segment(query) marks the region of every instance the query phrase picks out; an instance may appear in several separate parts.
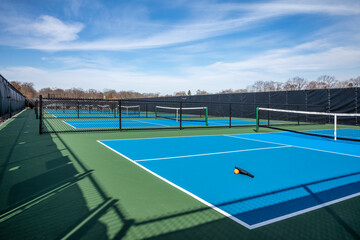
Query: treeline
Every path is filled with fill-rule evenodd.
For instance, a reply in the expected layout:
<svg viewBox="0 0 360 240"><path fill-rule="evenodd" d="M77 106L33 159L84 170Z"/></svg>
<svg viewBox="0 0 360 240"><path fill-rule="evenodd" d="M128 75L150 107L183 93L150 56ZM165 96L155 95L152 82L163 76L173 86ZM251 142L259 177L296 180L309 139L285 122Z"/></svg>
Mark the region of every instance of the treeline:
<svg viewBox="0 0 360 240"><path fill-rule="evenodd" d="M300 77L296 77L289 79L284 83L280 82L268 81L258 81L253 84L247 91L255 92L274 91L286 91L301 90L322 89L339 88L360 87L360 76L347 80L341 81L337 80L334 76L323 75L314 80L308 81Z"/></svg>
<svg viewBox="0 0 360 240"><path fill-rule="evenodd" d="M300 77L296 77L289 79L285 82L265 81L257 81L252 85L249 86L245 89L237 89L239 90L228 89L217 92L217 94L236 93L256 92L279 91L307 90L316 89L344 88L355 87L360 87L360 76L346 80L341 81L336 79L334 76L323 75L314 80L310 80L310 81ZM68 98L76 98L119 99L142 98L160 97L160 93L141 93L133 91L117 91L112 89L108 90L100 91L93 89L85 90L78 88L67 89L53 88L44 88L38 91L34 90L33 83L22 83L17 81L13 81L10 83L28 98L37 98L40 94L45 97ZM198 89L197 91L193 93L189 90L176 92L173 94L168 94L164 96L179 96L200 95L213 94L203 90Z"/></svg>
<svg viewBox="0 0 360 240"><path fill-rule="evenodd" d="M159 97L160 93L142 93L131 91L120 91L118 92L114 90L109 90L99 91L95 89L91 89L85 90L78 88L67 89L55 88L43 88L38 91L34 90L33 83L23 83L16 81L12 81L11 84L21 92L28 98L32 99L33 98L38 98L39 95L42 95L43 97L60 98L80 98L103 99L119 99L140 98L144 98Z"/></svg>
<svg viewBox="0 0 360 240"><path fill-rule="evenodd" d="M333 76L323 75L314 80L309 81L303 78L299 77L294 77L289 79L285 82L267 81L257 81L252 85L249 86L245 89L237 89L239 90L228 89L215 93L217 94L236 93L257 92L280 91L308 90L315 89L345 88L356 87L360 87L360 76L342 81L338 80ZM174 96L182 96L191 95L190 89L188 92L182 91L174 93ZM197 90L196 95L201 95L212 94L203 90ZM171 96L170 94L166 96Z"/></svg>

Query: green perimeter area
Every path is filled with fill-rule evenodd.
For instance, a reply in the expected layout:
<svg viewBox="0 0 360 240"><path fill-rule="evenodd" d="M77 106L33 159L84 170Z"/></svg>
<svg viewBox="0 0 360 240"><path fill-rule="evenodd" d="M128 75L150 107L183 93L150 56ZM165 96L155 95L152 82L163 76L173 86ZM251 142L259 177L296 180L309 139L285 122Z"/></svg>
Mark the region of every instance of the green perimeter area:
<svg viewBox="0 0 360 240"><path fill-rule="evenodd" d="M96 140L205 135L254 133L254 127L165 130L48 134L39 135L38 124L33 110L26 110L0 127L0 239L213 239L357 239L360 235L360 197L355 198L285 220L252 230L247 229L152 175L129 161L99 144ZM260 128L261 132L271 131L270 129ZM215 173L209 173L210 178Z"/></svg>

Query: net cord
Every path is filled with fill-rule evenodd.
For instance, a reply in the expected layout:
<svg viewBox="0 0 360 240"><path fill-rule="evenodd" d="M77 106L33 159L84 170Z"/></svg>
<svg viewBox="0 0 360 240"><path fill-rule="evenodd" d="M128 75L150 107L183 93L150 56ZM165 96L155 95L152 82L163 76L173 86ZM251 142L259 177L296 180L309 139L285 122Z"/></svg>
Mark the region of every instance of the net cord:
<svg viewBox="0 0 360 240"><path fill-rule="evenodd" d="M188 107L190 108L181 108L184 110L204 110L208 108L206 107L190 107L192 108ZM180 110L180 108L173 107L157 106L156 107L157 109L161 109L176 110Z"/></svg>

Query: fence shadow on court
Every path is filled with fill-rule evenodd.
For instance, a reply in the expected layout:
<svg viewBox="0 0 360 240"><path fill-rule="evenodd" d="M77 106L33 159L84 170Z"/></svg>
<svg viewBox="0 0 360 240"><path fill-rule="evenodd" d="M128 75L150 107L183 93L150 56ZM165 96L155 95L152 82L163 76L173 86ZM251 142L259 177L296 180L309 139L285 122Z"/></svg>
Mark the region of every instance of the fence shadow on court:
<svg viewBox="0 0 360 240"><path fill-rule="evenodd" d="M55 138L50 135L38 136L38 129L33 129L35 118L31 111L27 111L19 115L2 129L0 137L1 144L0 181L0 239L118 239L125 235L132 222L125 217L119 209L119 201L106 195L92 175L93 171L86 168L75 155L68 151L59 138ZM108 229L109 224L102 223L102 221L113 224L112 229Z"/></svg>
<svg viewBox="0 0 360 240"><path fill-rule="evenodd" d="M261 198L275 197L279 193L299 189L303 189L309 194L304 198L305 202L314 201L319 205L323 205L319 210L310 212L268 225L263 226L252 230L248 230L228 218L214 219L213 218L208 207L194 209L142 221L136 221L135 227L147 225L149 229L159 227L160 224L169 225L169 222L178 225L170 227L175 230L149 237L144 237L147 239L265 239L336 239L340 238L347 239L360 239L359 219L357 217L356 207L360 202L359 198L350 199L345 202L341 202L335 205L325 206L324 195L328 195L331 190L327 190L315 193L310 186L326 183L330 184L335 181L350 177L359 176L360 172L355 172L350 174L344 175L283 189L245 198L217 204L218 208L245 203L250 200L261 201ZM290 204L301 204L298 199L294 199L286 201L283 207L275 206L278 212L281 209L287 211ZM250 212L254 212L258 216L267 212L269 208L265 206ZM347 190L348 188L358 189L360 185L359 180L346 185ZM343 190L335 186L335 192L339 193ZM190 224L193 220L193 226L183 227ZM180 230L176 228L185 227Z"/></svg>

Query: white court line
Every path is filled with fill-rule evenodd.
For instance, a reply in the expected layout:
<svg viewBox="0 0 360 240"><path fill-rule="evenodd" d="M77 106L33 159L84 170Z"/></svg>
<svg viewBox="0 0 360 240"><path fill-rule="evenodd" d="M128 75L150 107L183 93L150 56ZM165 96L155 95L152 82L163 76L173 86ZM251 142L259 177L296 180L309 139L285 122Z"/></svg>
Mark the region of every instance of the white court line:
<svg viewBox="0 0 360 240"><path fill-rule="evenodd" d="M206 201L186 190L173 183L139 164L137 161L145 161L143 160L133 160L126 156L115 150L103 143L98 140L96 141L100 143L104 146L132 162L143 169L164 181L173 186L203 203L227 217L247 228L251 230L260 227L283 220L305 213L327 206L355 197L360 196L360 193L357 193L341 198L325 203L321 203L315 206L295 212L276 218L250 225L246 223L226 212ZM343 155L354 157L360 157L355 155L345 154L316 149L283 144L260 140L257 140L248 138L229 135L201 135L199 136L191 136L169 137L164 137L166 138L201 137L222 136L254 141L267 143L281 145L277 147L263 148L264 149L278 148L293 147L325 152ZM155 139L153 138L143 138L139 139L120 139L123 140L132 140ZM192 156L211 155L209 154L199 154ZM224 152L224 153L237 152L237 151ZM179 157L168 157L171 158L181 158ZM261 133L264 134L273 134L271 133ZM238 150L241 151L247 151L245 150ZM163 136L158 138L164 138ZM108 142L109 140L103 140ZM192 155L188 155L189 158ZM162 159L168 159L167 157ZM256 150L261 150L259 149L253 149ZM221 154L219 153L213 153L216 154ZM186 156L180 156L183 157L188 157ZM110 140L111 142L115 140ZM247 150L252 150L251 148Z"/></svg>
<svg viewBox="0 0 360 240"><path fill-rule="evenodd" d="M273 223L283 220L300 215L311 211L325 207L336 203L350 199L355 197L360 196L360 192L358 193L357 193L331 201L324 203L319 203L318 205L305 209L295 212L276 218L272 219L262 222L252 225L251 224L251 229L257 228L260 227Z"/></svg>
<svg viewBox="0 0 360 240"><path fill-rule="evenodd" d="M281 145L289 146L297 148L305 149L315 151L324 152L329 153L336 154L340 155L353 157L360 158L360 156L356 155L349 154L336 152L331 151L323 150L312 148L304 147L293 145L287 145L279 143L278 143L267 141L253 139L241 137L230 135L222 135L224 136L236 138L247 140L250 140L260 142L276 144Z"/></svg>
<svg viewBox="0 0 360 240"><path fill-rule="evenodd" d="M66 122L65 121L64 119L63 121L64 123L75 129L77 129L77 128Z"/></svg>
<svg viewBox="0 0 360 240"><path fill-rule="evenodd" d="M184 158L193 157L203 156L212 155L224 154L240 152L255 151L259 150L263 150L279 148L292 147L290 146L287 145L283 146L271 147L263 148L247 149L230 151L220 152L209 153L201 154L187 155L171 157L157 158L149 159L133 160L137 162L148 161L152 161L168 159Z"/></svg>
<svg viewBox="0 0 360 240"><path fill-rule="evenodd" d="M142 122L155 125L163 126L167 127L171 127L171 126L158 123L149 122L144 120L124 120L127 121L131 121Z"/></svg>
<svg viewBox="0 0 360 240"><path fill-rule="evenodd" d="M194 194L184 189L170 181L159 175L150 170L133 160L110 147L98 140L96 141L98 142L104 146L109 149L128 160L151 174L167 183L185 193L211 208L236 222L249 229L252 229L252 226L246 223L226 212L208 202Z"/></svg>

